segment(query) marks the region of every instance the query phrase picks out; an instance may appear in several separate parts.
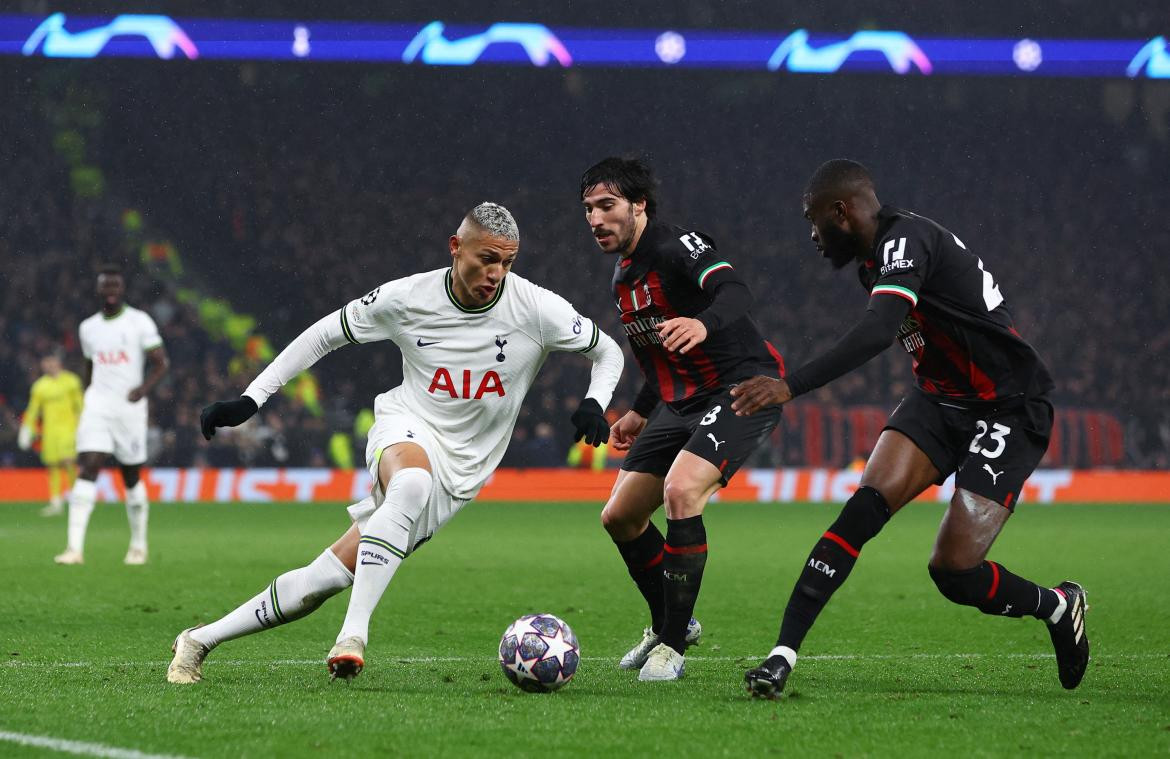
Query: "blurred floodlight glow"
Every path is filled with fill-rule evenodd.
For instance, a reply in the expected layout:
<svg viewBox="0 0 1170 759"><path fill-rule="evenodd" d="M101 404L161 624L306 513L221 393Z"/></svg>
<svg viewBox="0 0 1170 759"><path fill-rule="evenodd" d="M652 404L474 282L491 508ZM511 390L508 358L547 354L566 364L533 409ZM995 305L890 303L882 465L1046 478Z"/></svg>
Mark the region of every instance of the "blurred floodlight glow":
<svg viewBox="0 0 1170 759"><path fill-rule="evenodd" d="M1013 60L1017 67L1022 71L1030 72L1037 69L1043 61L1042 50L1040 44L1033 40L1025 38L1016 43L1013 49Z"/></svg>
<svg viewBox="0 0 1170 759"><path fill-rule="evenodd" d="M309 41L310 35L309 29L303 25L297 25L294 29L294 41L292 47L293 54L299 58L307 57L311 51L311 46Z"/></svg>
<svg viewBox="0 0 1170 759"><path fill-rule="evenodd" d="M661 61L667 64L674 64L681 60L686 54L686 41L682 35L672 31L667 31L658 36L655 42L655 51Z"/></svg>

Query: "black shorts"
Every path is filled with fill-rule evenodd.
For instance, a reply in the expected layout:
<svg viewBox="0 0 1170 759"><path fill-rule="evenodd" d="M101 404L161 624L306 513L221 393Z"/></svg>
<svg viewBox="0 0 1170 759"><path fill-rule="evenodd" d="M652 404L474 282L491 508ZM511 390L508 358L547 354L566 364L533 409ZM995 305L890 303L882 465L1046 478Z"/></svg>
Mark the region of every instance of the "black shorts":
<svg viewBox="0 0 1170 759"><path fill-rule="evenodd" d="M699 399L680 412L664 402L652 413L646 426L638 436L622 464L622 469L665 477L680 451L686 450L712 463L721 473L721 483L724 487L749 456L774 430L781 418L781 407L765 408L749 416L736 416L731 407L733 400L729 388L714 395Z"/></svg>
<svg viewBox="0 0 1170 759"><path fill-rule="evenodd" d="M924 452L940 472L939 485L952 473L956 473L956 487L990 499L1013 510L1024 483L1041 461L1047 449L1053 425L1053 407L1045 397L1036 397L1008 407L971 408L932 399L922 392L911 392L902 401L888 420L886 429L894 429L906 435Z"/></svg>

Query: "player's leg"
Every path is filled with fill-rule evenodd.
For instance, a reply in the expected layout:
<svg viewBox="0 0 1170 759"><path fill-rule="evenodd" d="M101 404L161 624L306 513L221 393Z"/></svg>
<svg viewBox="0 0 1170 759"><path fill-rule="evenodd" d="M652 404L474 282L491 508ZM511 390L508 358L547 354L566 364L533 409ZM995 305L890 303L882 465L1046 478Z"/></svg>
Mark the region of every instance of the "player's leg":
<svg viewBox="0 0 1170 759"><path fill-rule="evenodd" d="M166 676L169 682L183 684L202 680L201 668L204 658L217 646L228 641L303 618L321 606L326 600L352 585L354 564L360 535L356 523L309 564L281 574L259 593L223 617L207 625L199 626L182 631L172 647L174 655Z"/></svg>
<svg viewBox="0 0 1170 759"><path fill-rule="evenodd" d="M768 698L778 697L793 667L803 640L832 596L844 583L854 566L864 544L877 535L892 515L942 477L939 468L915 441L902 432L887 427L881 434L864 470L859 488L847 502L835 521L816 543L805 562L785 609L776 645L762 664L745 674L745 682L752 695Z"/></svg>
<svg viewBox="0 0 1170 759"><path fill-rule="evenodd" d="M686 419L668 407L662 406L653 413L624 460L610 496L601 514L601 522L617 548L633 581L647 603L651 619L651 625L643 630L641 639L620 659L619 666L624 669L642 669L651 650L660 643L660 631L665 615L665 604L663 579L664 535L649 517L663 504L665 476L691 434ZM688 633L691 643L697 642L702 627L692 618Z"/></svg>
<svg viewBox="0 0 1170 759"><path fill-rule="evenodd" d="M121 464L121 470L125 492L125 505L130 533L129 546L123 562L128 565L144 565L147 559L147 527L149 515L149 505L145 483L141 478L140 464Z"/></svg>
<svg viewBox="0 0 1170 759"><path fill-rule="evenodd" d="M83 450L79 455L79 475L71 490L68 502L67 547L64 553L54 557L54 561L61 564L81 564L83 560L85 538L90 518L95 507L96 497L96 480L101 468L109 454L103 451ZM112 451L112 440L109 445Z"/></svg>
<svg viewBox="0 0 1170 759"><path fill-rule="evenodd" d="M692 621L707 557L707 542L702 512L711 495L721 487L721 475L718 469L708 461L684 449L678 455L664 482L664 501L667 519L667 528L662 564L664 614L659 644L651 650L639 674L639 679L645 681L674 680L682 676L685 669L684 653L687 646L688 624Z"/></svg>
<svg viewBox="0 0 1170 759"><path fill-rule="evenodd" d="M646 602L652 623L646 634L656 638L660 630L664 614L661 563L663 555L664 538L660 530L649 518L662 505L663 477L644 472L621 470L618 474L608 500L601 513L601 523L619 551L631 578ZM623 659L623 668L631 667Z"/></svg>
<svg viewBox="0 0 1170 759"><path fill-rule="evenodd" d="M385 498L361 528L353 590L343 624L328 658L329 669L333 677L351 678L359 673L364 665L364 649L368 642L370 618L397 569L412 547L411 536L431 499L433 482L431 464L425 448L413 442L398 442L382 450L377 463L378 484Z"/></svg>
<svg viewBox="0 0 1170 759"><path fill-rule="evenodd" d="M68 459L62 464L62 468L64 475L64 493L67 498L77 477L77 469L76 454L71 450Z"/></svg>
<svg viewBox="0 0 1170 759"><path fill-rule="evenodd" d="M1075 688L1083 677L1090 649L1084 628L1085 594L1080 585L1068 581L1055 588L1043 587L1006 569L1003 565L985 558L1010 515L1020 489L1046 451L1052 416L1051 406L1045 401L1031 401L1025 409L999 414L993 419L979 420L967 455L956 476L956 492L942 520L929 565L929 574L942 594L954 603L975 607L985 614L1009 617L1032 616L1047 622L1056 652L1061 683L1066 688Z"/></svg>
<svg viewBox="0 0 1170 759"><path fill-rule="evenodd" d="M125 505L130 534L129 546L123 562L129 565L144 565L147 560L147 528L149 516L149 505L145 483L140 477L140 469L147 459L148 420L145 408L138 412L110 421L114 445L113 456L120 464L125 492Z"/></svg>
<svg viewBox="0 0 1170 759"><path fill-rule="evenodd" d="M672 680L683 675L688 628L699 594L708 553L707 537L702 514L711 496L726 484L748 457L775 428L780 418L779 408L767 409L749 417L740 417L731 412L731 395L724 393L713 398L705 408L688 418L690 436L683 450L678 454L665 478L664 491L667 525L663 564L665 614L660 645L651 652L639 675L640 680Z"/></svg>
<svg viewBox="0 0 1170 759"><path fill-rule="evenodd" d="M49 503L40 513L45 517L57 516L64 513L64 495L72 485L73 473L73 461L76 455L75 448L74 430L63 431L58 429L45 430L42 441L42 461L46 467L49 480L50 498Z"/></svg>
<svg viewBox="0 0 1170 759"><path fill-rule="evenodd" d="M67 488L65 462L50 460L46 457L44 461L48 478L50 499L48 504L41 510L40 515L46 517L57 516L64 513L64 501L63 492Z"/></svg>

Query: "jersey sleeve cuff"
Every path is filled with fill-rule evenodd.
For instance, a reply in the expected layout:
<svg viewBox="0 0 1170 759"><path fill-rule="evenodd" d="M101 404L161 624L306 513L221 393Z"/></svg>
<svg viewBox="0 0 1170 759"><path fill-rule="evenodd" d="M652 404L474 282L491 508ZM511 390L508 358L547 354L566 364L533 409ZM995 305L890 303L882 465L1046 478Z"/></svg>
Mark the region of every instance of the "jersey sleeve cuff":
<svg viewBox="0 0 1170 759"><path fill-rule="evenodd" d="M593 350L597 345L599 341L599 330L595 322L591 321L592 327L591 336L588 344L584 347L579 349L575 352L583 353L587 353Z"/></svg>
<svg viewBox="0 0 1170 759"><path fill-rule="evenodd" d="M344 306L339 310L340 316L340 321L343 335L348 342L352 344L360 344L358 340L355 337L349 324L346 313L348 306Z"/></svg>
<svg viewBox="0 0 1170 759"><path fill-rule="evenodd" d="M902 286L896 285L890 285L875 285L871 291L871 295L884 294L888 294L901 297L909 301L913 307L917 305L918 301L918 295L914 291Z"/></svg>

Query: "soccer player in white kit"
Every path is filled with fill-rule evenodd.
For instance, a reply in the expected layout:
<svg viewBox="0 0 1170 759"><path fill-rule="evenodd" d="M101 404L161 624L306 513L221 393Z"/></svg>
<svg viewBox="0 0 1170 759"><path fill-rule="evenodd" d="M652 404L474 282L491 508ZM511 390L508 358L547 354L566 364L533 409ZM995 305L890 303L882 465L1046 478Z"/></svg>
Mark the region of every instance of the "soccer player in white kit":
<svg viewBox="0 0 1170 759"><path fill-rule="evenodd" d="M210 437L216 427L238 425L251 416L279 388L330 351L344 345L389 340L398 345L403 357L403 383L376 398L375 423L368 434L367 463L375 483L372 496L348 508L355 525L310 564L277 577L268 588L218 621L179 633L167 681L186 684L200 680L203 659L218 643L301 618L352 583L353 590L343 625L327 661L331 677L351 679L363 669L370 617L401 561L473 499L501 461L525 396L550 351L581 352L593 362L590 385L572 420L578 438L596 446L609 438L604 412L620 377L624 357L618 345L559 296L509 272L519 249L519 232L510 212L495 203L482 203L467 214L449 242L452 266L387 282L318 321L298 337L254 380L241 399L213 404L202 412L203 435Z"/></svg>
<svg viewBox="0 0 1170 759"><path fill-rule="evenodd" d="M84 542L89 520L95 507L97 475L111 455L119 463L126 492L126 508L130 529L130 544L123 563L142 566L147 560L147 524L149 507L145 485L140 478L140 468L147 458L148 395L166 373L169 363L157 326L149 314L124 303L125 285L120 266L103 265L96 281L102 309L82 322L78 331L85 362L83 384L87 385L76 437L79 473L68 500L67 550L53 558L57 564L81 564L84 560Z"/></svg>

